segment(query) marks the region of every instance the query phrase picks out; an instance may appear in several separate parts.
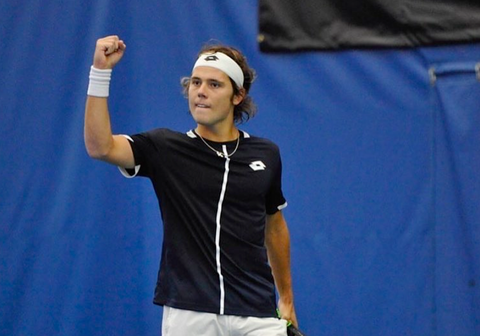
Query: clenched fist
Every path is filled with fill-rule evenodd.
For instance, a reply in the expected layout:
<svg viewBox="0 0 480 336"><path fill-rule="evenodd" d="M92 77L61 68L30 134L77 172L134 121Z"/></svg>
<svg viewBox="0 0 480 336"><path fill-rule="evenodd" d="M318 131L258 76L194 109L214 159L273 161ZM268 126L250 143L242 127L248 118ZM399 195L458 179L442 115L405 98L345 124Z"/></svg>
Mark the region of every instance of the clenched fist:
<svg viewBox="0 0 480 336"><path fill-rule="evenodd" d="M122 58L126 48L126 45L123 40L120 40L118 36L113 35L98 39L96 45L93 62L93 66L98 69L112 69L120 60Z"/></svg>

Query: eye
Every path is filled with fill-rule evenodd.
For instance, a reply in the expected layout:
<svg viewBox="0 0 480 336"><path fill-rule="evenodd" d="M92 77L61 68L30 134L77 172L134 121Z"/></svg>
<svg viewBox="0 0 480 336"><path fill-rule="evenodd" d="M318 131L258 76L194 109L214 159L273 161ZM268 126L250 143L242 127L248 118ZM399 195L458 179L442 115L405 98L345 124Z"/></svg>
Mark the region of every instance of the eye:
<svg viewBox="0 0 480 336"><path fill-rule="evenodd" d="M210 86L213 88L219 88L221 86L220 83L213 81L210 83Z"/></svg>
<svg viewBox="0 0 480 336"><path fill-rule="evenodd" d="M191 84L195 86L199 86L201 83L199 79L192 79L191 82Z"/></svg>

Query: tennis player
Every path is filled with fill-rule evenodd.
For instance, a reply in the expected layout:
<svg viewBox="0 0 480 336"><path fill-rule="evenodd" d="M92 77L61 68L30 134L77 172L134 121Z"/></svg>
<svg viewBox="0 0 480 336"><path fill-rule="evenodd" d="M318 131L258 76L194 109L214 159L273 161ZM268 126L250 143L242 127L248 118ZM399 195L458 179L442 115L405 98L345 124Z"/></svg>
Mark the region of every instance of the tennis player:
<svg viewBox="0 0 480 336"><path fill-rule="evenodd" d="M189 76L182 81L190 112L196 124L195 128L183 133L164 128L160 128L129 136L112 134L107 101L112 70L125 54L126 44L115 35L97 40L90 76L85 115L85 144L89 156L118 166L126 177L142 176L151 179L160 206L164 230L161 262L153 303L163 306L162 335L231 335L286 336L287 321L297 326L290 273L290 243L289 232L282 211L287 204L281 189L282 166L278 147L269 140L247 134L236 126L255 115L255 106L248 92L256 74L249 66L243 54L234 48L220 45L206 46L201 50ZM281 317L277 317L277 306Z"/></svg>

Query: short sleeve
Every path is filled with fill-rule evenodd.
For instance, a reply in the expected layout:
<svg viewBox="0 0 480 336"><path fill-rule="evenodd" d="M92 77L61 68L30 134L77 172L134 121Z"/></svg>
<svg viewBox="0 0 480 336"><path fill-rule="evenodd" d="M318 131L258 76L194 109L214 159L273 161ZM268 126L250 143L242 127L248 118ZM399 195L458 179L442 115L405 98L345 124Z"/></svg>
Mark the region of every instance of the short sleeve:
<svg viewBox="0 0 480 336"><path fill-rule="evenodd" d="M135 168L131 169L127 169L122 167L118 167L120 171L125 177L130 178L137 176L143 176L148 177L152 175L153 167L155 166L154 159L160 156L161 146L163 133L161 129L129 136L124 135L129 141L134 156L135 164Z"/></svg>
<svg viewBox="0 0 480 336"><path fill-rule="evenodd" d="M275 213L280 210L284 209L287 205L287 202L283 194L282 187L282 165L281 158L277 147L276 150L276 163L272 181L271 186L267 194L266 201L266 213L270 215Z"/></svg>

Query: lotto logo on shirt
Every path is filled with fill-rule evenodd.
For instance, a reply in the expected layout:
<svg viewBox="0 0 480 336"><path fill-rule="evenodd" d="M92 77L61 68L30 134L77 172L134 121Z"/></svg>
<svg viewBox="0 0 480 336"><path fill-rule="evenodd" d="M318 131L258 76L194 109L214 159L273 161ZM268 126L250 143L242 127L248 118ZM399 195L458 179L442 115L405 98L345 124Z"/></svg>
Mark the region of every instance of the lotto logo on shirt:
<svg viewBox="0 0 480 336"><path fill-rule="evenodd" d="M252 170L256 171L265 170L266 166L262 161L254 161L249 165Z"/></svg>

